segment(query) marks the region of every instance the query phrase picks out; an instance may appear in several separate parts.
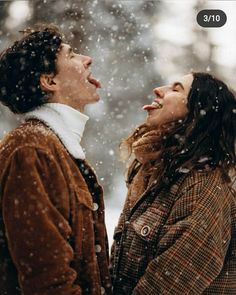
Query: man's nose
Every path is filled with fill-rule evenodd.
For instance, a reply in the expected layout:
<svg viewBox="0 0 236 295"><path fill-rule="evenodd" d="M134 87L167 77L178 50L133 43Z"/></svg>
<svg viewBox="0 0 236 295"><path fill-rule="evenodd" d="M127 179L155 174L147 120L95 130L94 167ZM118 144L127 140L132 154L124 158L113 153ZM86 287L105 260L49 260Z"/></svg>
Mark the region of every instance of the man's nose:
<svg viewBox="0 0 236 295"><path fill-rule="evenodd" d="M83 56L83 63L85 68L87 69L92 63L92 58L89 56Z"/></svg>
<svg viewBox="0 0 236 295"><path fill-rule="evenodd" d="M164 97L164 91L163 87L158 87L154 89L153 90L154 93L157 97L162 98Z"/></svg>

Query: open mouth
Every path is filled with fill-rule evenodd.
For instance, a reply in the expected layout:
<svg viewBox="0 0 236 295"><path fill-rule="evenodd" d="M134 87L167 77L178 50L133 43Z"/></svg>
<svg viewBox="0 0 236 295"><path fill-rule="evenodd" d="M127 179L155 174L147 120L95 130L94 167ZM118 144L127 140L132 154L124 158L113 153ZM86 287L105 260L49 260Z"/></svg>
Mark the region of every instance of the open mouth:
<svg viewBox="0 0 236 295"><path fill-rule="evenodd" d="M163 106L161 103L156 100L157 101L152 102L152 104L148 105L144 105L143 108L143 110L148 110L146 111L157 109L161 109Z"/></svg>
<svg viewBox="0 0 236 295"><path fill-rule="evenodd" d="M90 73L88 77L87 78L88 82L92 84L97 88L101 88L101 84L98 80L93 77L91 73Z"/></svg>

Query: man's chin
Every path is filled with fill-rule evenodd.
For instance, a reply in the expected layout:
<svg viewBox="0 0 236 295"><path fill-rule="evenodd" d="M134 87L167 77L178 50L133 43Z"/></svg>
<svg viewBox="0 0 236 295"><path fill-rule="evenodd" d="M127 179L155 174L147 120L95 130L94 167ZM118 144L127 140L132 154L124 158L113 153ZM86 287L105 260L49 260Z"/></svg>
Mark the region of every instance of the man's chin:
<svg viewBox="0 0 236 295"><path fill-rule="evenodd" d="M99 101L100 100L100 96L96 93L93 97L93 101L90 103L95 103Z"/></svg>

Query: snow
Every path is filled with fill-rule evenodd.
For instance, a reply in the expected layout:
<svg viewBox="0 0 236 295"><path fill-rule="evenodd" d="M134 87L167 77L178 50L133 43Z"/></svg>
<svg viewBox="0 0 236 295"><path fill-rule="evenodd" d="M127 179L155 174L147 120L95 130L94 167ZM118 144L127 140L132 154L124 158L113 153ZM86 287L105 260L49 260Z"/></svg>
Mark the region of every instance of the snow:
<svg viewBox="0 0 236 295"><path fill-rule="evenodd" d="M119 217L121 213L125 200L127 192L127 189L125 183L125 179L123 175L115 175L113 185L113 190L114 196L111 198L106 198L105 201L105 219L107 231L109 242L109 246L111 247L113 241L113 237L114 229L117 225Z"/></svg>
<svg viewBox="0 0 236 295"><path fill-rule="evenodd" d="M42 0L38 5L34 5L34 1L12 1L8 3L7 13L3 19L0 34L0 50L15 39L17 30L28 25L27 21L34 23L32 16L36 15L38 21L54 22L59 25L72 45L82 54L91 55L93 59L92 72L102 83L103 87L99 92L101 99L98 103L85 109L90 118L85 134L84 144L87 157L94 166L104 188L106 208L106 220L110 244L112 240L112 236L125 200L126 192L124 172L125 168L119 161L119 146L121 139L127 137L134 127L145 120L146 115L141 106L153 100L152 89L163 83L175 80L193 69L214 72L224 77L225 81L235 85L236 19L236 3L232 1L202 1L193 0L147 1L142 0L136 1L81 1L81 5L75 0L64 0L52 1ZM196 22L196 15L199 10L209 8L215 9L217 4L218 9L224 10L227 15L227 23L223 28L202 29ZM6 108L2 106L1 114L0 135L4 135L19 122ZM205 116L205 110L201 110L201 115ZM181 143L184 138L179 138Z"/></svg>

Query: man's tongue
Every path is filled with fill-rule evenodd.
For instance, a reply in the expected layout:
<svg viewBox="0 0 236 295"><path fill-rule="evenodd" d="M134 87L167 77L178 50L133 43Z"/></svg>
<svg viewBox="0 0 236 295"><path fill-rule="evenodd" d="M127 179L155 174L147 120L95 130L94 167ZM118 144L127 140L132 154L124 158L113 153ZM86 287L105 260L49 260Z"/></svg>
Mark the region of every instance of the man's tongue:
<svg viewBox="0 0 236 295"><path fill-rule="evenodd" d="M96 86L96 88L101 88L101 83L91 75L88 77L88 81L92 84Z"/></svg>

